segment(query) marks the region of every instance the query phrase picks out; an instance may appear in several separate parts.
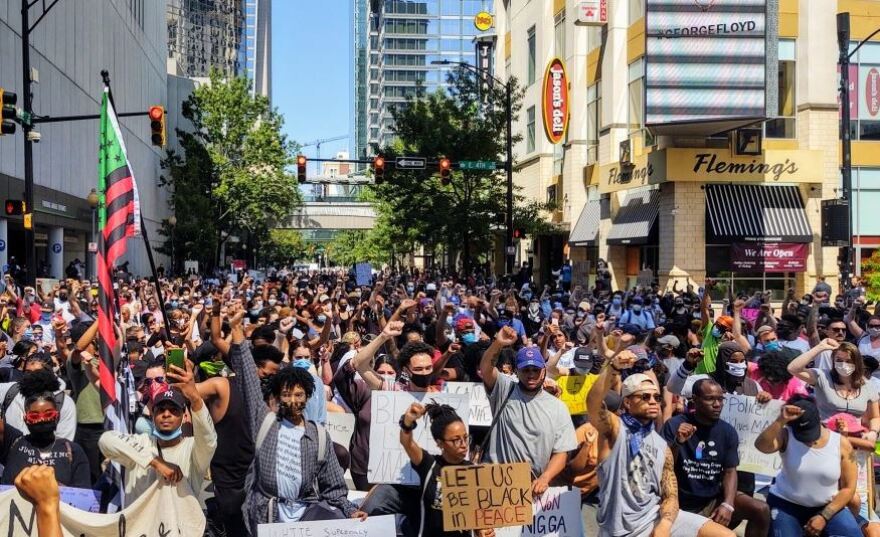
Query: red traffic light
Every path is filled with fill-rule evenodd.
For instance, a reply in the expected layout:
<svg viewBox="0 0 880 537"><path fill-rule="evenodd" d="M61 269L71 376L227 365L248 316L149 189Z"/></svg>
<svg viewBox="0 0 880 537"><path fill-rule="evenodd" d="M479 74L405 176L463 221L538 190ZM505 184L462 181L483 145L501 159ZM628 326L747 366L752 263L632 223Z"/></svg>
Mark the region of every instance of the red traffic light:
<svg viewBox="0 0 880 537"><path fill-rule="evenodd" d="M160 121L164 116L164 111L163 107L159 106L151 106L149 109L148 114L151 120L156 121Z"/></svg>
<svg viewBox="0 0 880 537"><path fill-rule="evenodd" d="M443 158L439 160L439 165L441 172L448 171L451 167L451 163L449 159L447 158Z"/></svg>
<svg viewBox="0 0 880 537"><path fill-rule="evenodd" d="M22 200L9 200L9 199L5 201L5 214L9 216L14 215L21 215L26 213L26 203Z"/></svg>
<svg viewBox="0 0 880 537"><path fill-rule="evenodd" d="M307 166L307 158L303 155L297 155L296 159L297 171L297 177L299 183L305 183L307 178L306 168Z"/></svg>
<svg viewBox="0 0 880 537"><path fill-rule="evenodd" d="M521 228L515 228L513 231L513 238L516 239L524 239L526 235L526 233L525 229Z"/></svg>
<svg viewBox="0 0 880 537"><path fill-rule="evenodd" d="M165 108L159 105L153 105L148 110L148 115L150 119L151 141L152 145L162 147L166 144Z"/></svg>
<svg viewBox="0 0 880 537"><path fill-rule="evenodd" d="M297 166L305 166L307 162L306 156L300 155L298 156L297 157Z"/></svg>
<svg viewBox="0 0 880 537"><path fill-rule="evenodd" d="M376 156L373 160L373 165L374 181L377 183L381 182L384 178L385 161L384 157L380 156Z"/></svg>

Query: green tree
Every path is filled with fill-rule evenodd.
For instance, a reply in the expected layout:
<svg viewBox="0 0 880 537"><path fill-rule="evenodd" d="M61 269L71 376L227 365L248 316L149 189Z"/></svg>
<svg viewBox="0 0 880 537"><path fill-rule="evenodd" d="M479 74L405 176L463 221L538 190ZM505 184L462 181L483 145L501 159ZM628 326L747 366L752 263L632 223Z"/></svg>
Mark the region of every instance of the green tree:
<svg viewBox="0 0 880 537"><path fill-rule="evenodd" d="M868 259L862 260L862 277L866 290L866 296L868 300L880 301L880 249L877 249Z"/></svg>
<svg viewBox="0 0 880 537"><path fill-rule="evenodd" d="M375 205L379 221L384 219L390 230L399 231L398 244L412 247L417 244L432 252L439 248L444 249L453 261L459 253L464 270L470 270L478 252L489 252L494 234L502 232L506 207L506 179L504 171L471 171L453 170L448 184L443 184L436 168L423 171L386 170L384 183L372 186L377 201ZM506 157L506 129L505 88L498 85L492 86L484 103L476 76L468 70L460 68L448 77L449 90L410 100L403 106L393 109L395 142L378 150L391 163L396 156L417 155L436 160L444 156L453 161L476 160L503 162ZM521 108L523 92L514 79L512 83L512 113L515 118ZM524 200L516 195L515 219L524 207ZM521 139L521 135L514 135L514 145Z"/></svg>
<svg viewBox="0 0 880 537"><path fill-rule="evenodd" d="M299 231L291 229L272 229L268 231L268 238L262 242L261 251L261 259L269 264L280 265L290 264L295 261L301 260L307 258L308 250L307 244Z"/></svg>
<svg viewBox="0 0 880 537"><path fill-rule="evenodd" d="M271 238L269 232L276 222L286 220L301 201L296 178L286 170L291 165L296 146L281 133L283 119L264 96L250 94L250 82L245 78L224 79L217 70L212 70L209 83L198 86L183 104L183 116L191 122L192 129L176 131L184 152L182 156L169 152L162 164L166 172L160 184L171 189L170 205L178 221L173 231L166 221L159 233L169 238L159 251L170 255L172 235L176 260L195 257L209 268L218 265L221 247L232 235L239 235L255 249L262 250L257 243Z"/></svg>

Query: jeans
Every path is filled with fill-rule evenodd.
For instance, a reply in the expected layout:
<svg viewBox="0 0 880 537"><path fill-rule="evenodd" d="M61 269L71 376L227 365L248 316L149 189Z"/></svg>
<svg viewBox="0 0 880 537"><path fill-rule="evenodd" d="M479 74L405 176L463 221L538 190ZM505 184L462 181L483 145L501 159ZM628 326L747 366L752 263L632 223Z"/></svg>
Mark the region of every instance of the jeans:
<svg viewBox="0 0 880 537"><path fill-rule="evenodd" d="M417 537L421 516L421 487L392 484L378 484L373 487L362 505L361 510L372 516L392 514L397 515L399 534L408 537Z"/></svg>
<svg viewBox="0 0 880 537"><path fill-rule="evenodd" d="M771 537L793 537L803 535L803 528L809 519L820 513L823 507L807 507L792 503L771 494L766 498L771 514ZM823 533L824 537L862 537L862 532L855 518L849 509L844 508L828 521Z"/></svg>

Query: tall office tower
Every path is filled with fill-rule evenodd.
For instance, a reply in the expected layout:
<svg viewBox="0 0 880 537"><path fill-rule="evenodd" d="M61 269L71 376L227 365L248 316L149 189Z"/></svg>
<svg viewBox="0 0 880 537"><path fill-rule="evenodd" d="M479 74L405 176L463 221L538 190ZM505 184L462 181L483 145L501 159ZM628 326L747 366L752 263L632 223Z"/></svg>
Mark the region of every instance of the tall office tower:
<svg viewBox="0 0 880 537"><path fill-rule="evenodd" d="M368 47L369 43L370 23L368 0L351 0L351 9L353 25L351 34L352 60L351 80L352 84L351 115L353 123L351 129L351 147L354 158L363 158L370 153L368 146L368 111L367 107L368 99L369 54ZM358 165L359 170L362 165Z"/></svg>
<svg viewBox="0 0 880 537"><path fill-rule="evenodd" d="M478 32L474 26L474 16L481 11L491 11L493 2L489 0L361 0L369 10L369 37L367 41L368 70L367 74L366 135L367 143L388 144L393 138L392 107L404 106L408 97L422 96L446 87L447 75L457 66L435 65L436 61L445 60L475 64L475 47L472 39Z"/></svg>
<svg viewBox="0 0 880 537"><path fill-rule="evenodd" d="M243 40L245 32L244 0L168 0L167 20L168 32L168 70L170 74L192 78L204 78L208 76L211 69L215 67L227 76L238 76L244 74L243 53Z"/></svg>
<svg viewBox="0 0 880 537"><path fill-rule="evenodd" d="M271 98L271 0L244 0L245 23L243 43L244 59L243 64L246 76L252 81L252 89L253 93Z"/></svg>

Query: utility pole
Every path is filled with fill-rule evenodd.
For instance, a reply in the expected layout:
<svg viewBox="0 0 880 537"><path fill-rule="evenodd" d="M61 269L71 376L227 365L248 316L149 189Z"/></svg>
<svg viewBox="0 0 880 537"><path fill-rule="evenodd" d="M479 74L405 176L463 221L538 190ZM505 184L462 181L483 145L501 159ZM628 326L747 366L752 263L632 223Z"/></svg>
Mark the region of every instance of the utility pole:
<svg viewBox="0 0 880 537"><path fill-rule="evenodd" d="M512 86L509 78L505 86L506 90L505 103L507 119L506 128L506 170L507 178L506 207L506 236L505 247L506 273L512 276L514 269L515 251L513 243L513 165L512 142Z"/></svg>
<svg viewBox="0 0 880 537"><path fill-rule="evenodd" d="M36 286L36 258L35 235L33 216L34 210L33 148L31 138L32 126L31 121L22 122L22 127L24 139L24 172L25 190L24 195L27 214L24 215L25 229L25 249L27 273L26 285ZM33 117L32 102L30 52L29 37L30 33L29 12L30 5L28 0L21 0L21 29L22 51L23 107L25 117Z"/></svg>

